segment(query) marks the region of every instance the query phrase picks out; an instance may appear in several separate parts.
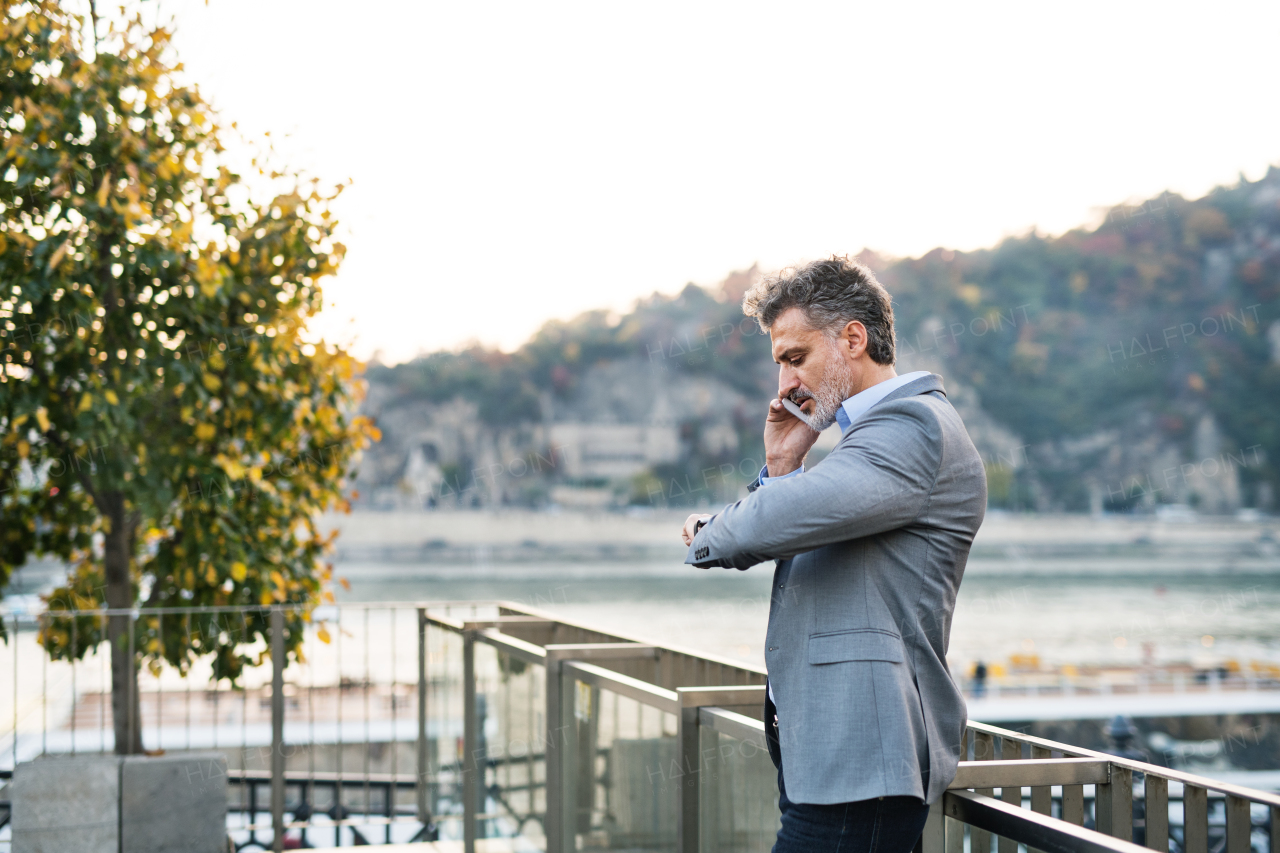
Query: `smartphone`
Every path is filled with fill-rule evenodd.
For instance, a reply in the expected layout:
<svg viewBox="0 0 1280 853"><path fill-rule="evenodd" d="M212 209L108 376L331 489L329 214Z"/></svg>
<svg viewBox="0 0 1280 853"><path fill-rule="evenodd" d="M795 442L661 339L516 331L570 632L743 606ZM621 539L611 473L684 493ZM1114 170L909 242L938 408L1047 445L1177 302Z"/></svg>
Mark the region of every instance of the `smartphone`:
<svg viewBox="0 0 1280 853"><path fill-rule="evenodd" d="M789 398L785 397L780 399L784 407L799 420L807 426L813 429L813 424L809 416L793 401Z"/></svg>

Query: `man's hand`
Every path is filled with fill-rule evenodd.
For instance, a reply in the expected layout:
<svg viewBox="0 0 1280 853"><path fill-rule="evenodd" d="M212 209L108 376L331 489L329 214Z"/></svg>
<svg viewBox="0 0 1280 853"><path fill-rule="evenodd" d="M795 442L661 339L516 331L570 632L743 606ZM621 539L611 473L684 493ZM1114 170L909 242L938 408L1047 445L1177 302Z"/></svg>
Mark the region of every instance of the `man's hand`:
<svg viewBox="0 0 1280 853"><path fill-rule="evenodd" d="M800 467L806 455L818 438L819 434L790 413L783 405L779 397L770 402L764 430L764 441L766 460L767 476L776 477L790 473ZM814 402L812 398L804 400L801 409L807 414L811 414L814 407Z"/></svg>
<svg viewBox="0 0 1280 853"><path fill-rule="evenodd" d="M711 515L701 514L692 514L687 518L682 531L682 538L686 546L691 545L693 539L696 534L699 521L705 521L711 518Z"/></svg>

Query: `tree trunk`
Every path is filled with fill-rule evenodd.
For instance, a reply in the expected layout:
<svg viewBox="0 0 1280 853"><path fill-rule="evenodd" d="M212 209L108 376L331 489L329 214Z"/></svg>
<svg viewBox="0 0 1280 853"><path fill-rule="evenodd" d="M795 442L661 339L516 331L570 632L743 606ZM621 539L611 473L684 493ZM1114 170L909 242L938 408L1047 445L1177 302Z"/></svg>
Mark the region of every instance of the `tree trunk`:
<svg viewBox="0 0 1280 853"><path fill-rule="evenodd" d="M112 695L112 711L116 755L142 754L141 722L137 682L137 658L130 641L132 634L132 618L127 615L113 615L108 618L108 639L111 651ZM131 521L126 513L123 496L117 492L104 495L102 511L111 526L105 537L106 604L110 609L131 609L134 604L134 593L130 571L136 522Z"/></svg>

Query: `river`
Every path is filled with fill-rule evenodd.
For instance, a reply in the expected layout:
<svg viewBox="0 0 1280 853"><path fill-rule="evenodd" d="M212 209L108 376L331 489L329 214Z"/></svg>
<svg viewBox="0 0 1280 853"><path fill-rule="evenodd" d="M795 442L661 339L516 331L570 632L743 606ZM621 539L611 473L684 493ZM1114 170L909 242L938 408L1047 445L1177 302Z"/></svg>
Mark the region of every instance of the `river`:
<svg viewBox="0 0 1280 853"><path fill-rule="evenodd" d="M1149 563L1119 559L1100 571L1096 560L1058 560L1050 569L973 566L961 587L954 618L948 659L963 672L976 661L1000 662L1014 655L1036 655L1044 665L1162 665L1188 663L1200 668L1258 660L1280 665L1280 571L1261 569L1244 571L1191 569L1153 570ZM673 561L631 561L479 565L473 564L352 562L339 563L334 571L351 585L338 593L341 602L482 599L507 599L610 631L762 665L772 563L746 571L692 569Z"/></svg>

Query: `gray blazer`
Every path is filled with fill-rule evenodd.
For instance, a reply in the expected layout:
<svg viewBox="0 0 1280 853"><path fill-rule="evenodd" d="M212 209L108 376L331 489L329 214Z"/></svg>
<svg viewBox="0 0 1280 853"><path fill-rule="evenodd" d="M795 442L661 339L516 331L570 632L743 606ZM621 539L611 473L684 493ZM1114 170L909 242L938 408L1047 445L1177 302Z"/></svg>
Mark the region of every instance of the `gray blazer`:
<svg viewBox="0 0 1280 853"><path fill-rule="evenodd" d="M774 482L719 512L694 538L685 561L698 567L746 568L768 560L776 560L766 643L766 663L777 707L778 731L788 798L800 803L831 804L891 795L917 796L932 804L954 778L968 710L946 664L952 615L970 547L985 514L987 490L984 466L957 413L946 398L941 377L933 373L897 389L855 421L826 459L800 476Z"/></svg>

